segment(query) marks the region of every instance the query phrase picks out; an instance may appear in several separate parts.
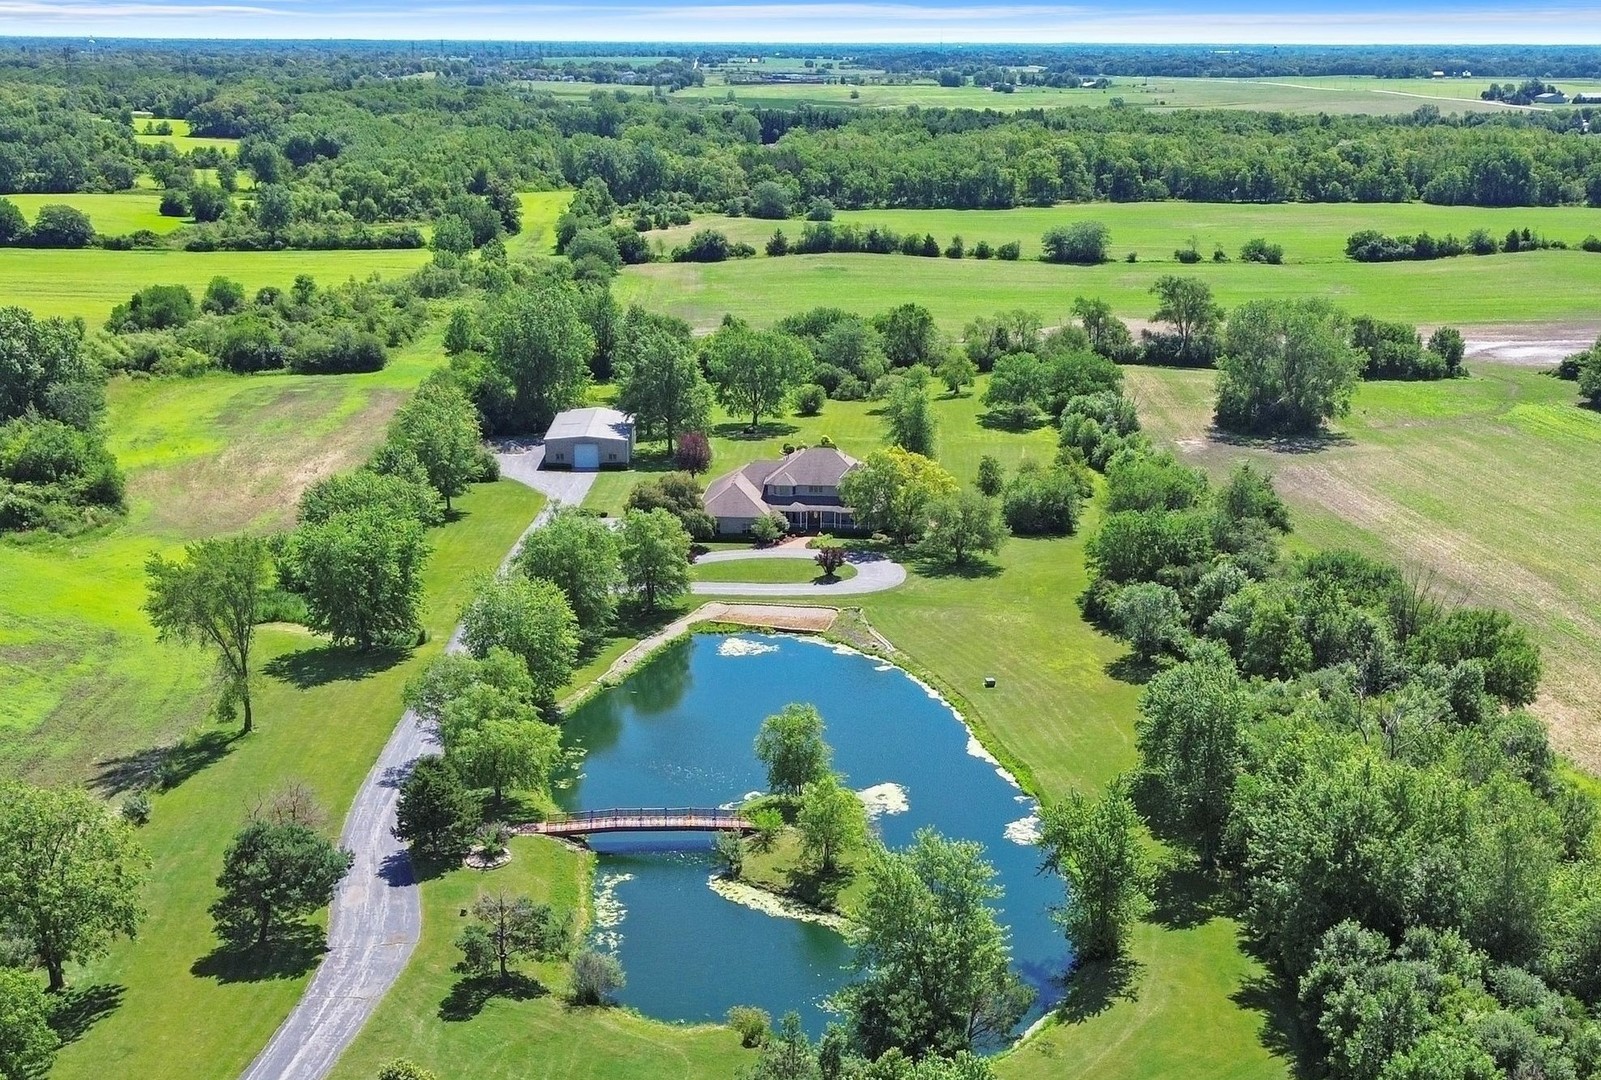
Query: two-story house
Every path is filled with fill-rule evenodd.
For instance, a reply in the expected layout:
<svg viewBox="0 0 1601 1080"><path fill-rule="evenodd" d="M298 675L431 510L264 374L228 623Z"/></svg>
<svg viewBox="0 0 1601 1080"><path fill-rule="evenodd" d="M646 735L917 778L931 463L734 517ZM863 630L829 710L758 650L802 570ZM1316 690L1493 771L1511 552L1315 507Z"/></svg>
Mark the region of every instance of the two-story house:
<svg viewBox="0 0 1601 1080"><path fill-rule="evenodd" d="M839 482L859 461L833 448L821 447L799 450L779 460L756 461L711 483L704 499L708 513L715 518L719 535L740 535L748 532L759 517L775 512L784 515L792 532L819 532L850 531L856 527L852 513L839 496Z"/></svg>

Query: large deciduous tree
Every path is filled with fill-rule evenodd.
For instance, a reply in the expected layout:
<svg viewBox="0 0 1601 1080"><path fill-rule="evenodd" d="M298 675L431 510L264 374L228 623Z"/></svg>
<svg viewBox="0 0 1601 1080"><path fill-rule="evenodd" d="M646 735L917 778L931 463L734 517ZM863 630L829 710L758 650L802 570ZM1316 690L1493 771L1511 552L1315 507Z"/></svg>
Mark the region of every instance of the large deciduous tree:
<svg viewBox="0 0 1601 1080"><path fill-rule="evenodd" d="M229 539L201 540L186 547L184 562L169 561L154 553L145 564L150 587L144 608L162 639L199 644L214 650L229 699L240 702L245 733L253 729L251 682L255 626L260 620L270 564L269 548L261 538L247 536Z"/></svg>
<svg viewBox="0 0 1601 1080"><path fill-rule="evenodd" d="M538 704L549 705L571 676L578 654L579 640L576 619L563 591L553 582L518 574L484 576L461 616L462 641L471 655L482 660L492 648L501 647L520 657L528 668Z"/></svg>
<svg viewBox="0 0 1601 1080"><path fill-rule="evenodd" d="M709 419L713 393L701 370L690 329L682 320L648 313L634 305L623 318L614 355L614 380L620 388L616 407L634 416L640 435L665 438L670 455L680 433L703 428Z"/></svg>
<svg viewBox="0 0 1601 1080"><path fill-rule="evenodd" d="M1158 307L1153 316L1154 321L1168 323L1173 329L1180 357L1187 358L1192 355L1201 341L1215 335L1223 316L1223 310L1215 300L1209 285L1197 278L1163 274L1150 289L1158 300Z"/></svg>
<svg viewBox="0 0 1601 1080"><path fill-rule="evenodd" d="M893 447L874 452L842 478L839 486L842 500L852 508L856 521L867 528L887 533L899 543L907 544L921 537L929 522L928 509L936 500L955 493L957 486L954 477L937 463L921 455Z"/></svg>
<svg viewBox="0 0 1601 1080"><path fill-rule="evenodd" d="M624 584L617 533L605 522L574 507L559 507L542 528L530 532L517 558L516 566L529 577L550 581L561 590L574 614L581 646L593 650L613 627L617 603L617 591Z"/></svg>
<svg viewBox="0 0 1601 1080"><path fill-rule="evenodd" d="M678 518L666 509L653 509L648 511L630 510L626 513L621 533L621 564L625 582L647 612L656 610L659 605L672 602L687 592L689 587L689 554L691 538Z"/></svg>
<svg viewBox="0 0 1601 1080"><path fill-rule="evenodd" d="M928 522L920 549L931 558L964 567L975 553L996 553L1006 537L1000 502L973 490L965 490L955 494L943 496L931 502L928 507Z"/></svg>
<svg viewBox="0 0 1601 1080"><path fill-rule="evenodd" d="M132 828L87 794L77 790L35 788L15 783L0 783L0 925L28 944L46 970L51 991L64 989L66 963L87 961L104 953L112 939L134 936L145 913L138 899L150 860L133 835Z"/></svg>
<svg viewBox="0 0 1601 1080"><path fill-rule="evenodd" d="M1256 300L1240 306L1229 316L1222 355L1218 362L1216 419L1220 426L1233 430L1267 434L1303 434L1317 431L1327 420L1347 414L1361 364L1360 354L1349 345L1348 322L1343 313L1321 298L1290 300Z"/></svg>
<svg viewBox="0 0 1601 1080"><path fill-rule="evenodd" d="M37 319L24 307L0 307L0 422L34 413L81 428L93 426L104 405L103 376L84 352L82 327L60 318Z"/></svg>
<svg viewBox="0 0 1601 1080"><path fill-rule="evenodd" d="M482 468L478 414L472 403L450 375L435 375L424 381L415 394L397 413L391 426L389 440L397 447L413 455L424 470L429 483L444 499L446 511L450 511L452 498L463 493Z"/></svg>
<svg viewBox="0 0 1601 1080"><path fill-rule="evenodd" d="M807 858L815 861L820 872L829 875L837 871L839 860L843 855L865 842L868 833L865 807L860 798L833 773L825 773L822 777L806 783L801 790L796 825L800 834L802 851Z"/></svg>
<svg viewBox="0 0 1601 1080"><path fill-rule="evenodd" d="M1092 801L1076 790L1067 799L1044 808L1041 845L1045 853L1044 866L1061 874L1066 885L1067 899L1058 916L1078 957L1087 961L1112 959L1122 952L1130 927L1147 906L1145 891L1149 875L1141 840L1141 825L1122 779L1113 782L1099 800Z"/></svg>
<svg viewBox="0 0 1601 1080"><path fill-rule="evenodd" d="M896 379L884 407L887 430L886 438L889 443L911 452L934 457L937 424L931 412L928 394L930 378L927 368L917 364Z"/></svg>
<svg viewBox="0 0 1601 1080"><path fill-rule="evenodd" d="M523 896L509 897L502 893L479 896L472 908L473 921L462 931L457 943L463 954L456 970L471 976L496 978L503 984L511 979L511 963L518 959L549 959L563 952L569 939L571 920L551 907Z"/></svg>
<svg viewBox="0 0 1601 1080"><path fill-rule="evenodd" d="M228 846L217 882L221 895L210 907L219 938L236 948L264 948L270 945L273 934L327 904L352 863L354 857L305 825L256 821L246 825Z"/></svg>
<svg viewBox="0 0 1601 1080"><path fill-rule="evenodd" d="M421 524L412 518L379 508L366 508L332 515L326 522L302 525L290 538L285 557L295 580L303 586L311 629L328 634L336 643L352 643L365 650L381 642L402 639L416 632L422 590L421 573L428 554Z"/></svg>
<svg viewBox="0 0 1601 1080"><path fill-rule="evenodd" d="M714 333L702 344L702 357L720 403L731 413L751 416L751 429L758 427L762 415L775 415L783 410L791 393L809 378L814 364L811 354L799 339L780 331L753 329L743 324L727 324Z"/></svg>
<svg viewBox="0 0 1601 1080"><path fill-rule="evenodd" d="M51 1011L48 998L32 974L18 969L0 967L0 1077L4 1080L29 1080L44 1075L53 1060L60 1041L50 1024Z"/></svg>
<svg viewBox="0 0 1601 1080"><path fill-rule="evenodd" d="M993 867L983 859L981 844L948 840L925 828L905 851L878 850L867 863L867 885L851 933L863 979L840 994L854 1048L872 1060L895 1049L915 1058L954 1055L1008 1038L1033 996L1011 970L1008 934L992 906L1003 896Z"/></svg>
<svg viewBox="0 0 1601 1080"><path fill-rule="evenodd" d="M519 696L508 696L487 681L472 683L445 703L439 725L447 760L469 786L490 790L497 807L510 787L543 793L548 788L550 773L560 752L560 730L542 721L535 706Z"/></svg>
<svg viewBox="0 0 1601 1080"><path fill-rule="evenodd" d="M797 795L807 784L828 777L831 752L823 737L824 723L815 706L793 703L763 720L754 744L756 757L767 766L769 789L775 793Z"/></svg>
<svg viewBox="0 0 1601 1080"><path fill-rule="evenodd" d="M490 313L486 333L488 366L510 395L503 409L485 410L499 430L510 432L543 432L558 412L581 404L589 382L589 361L595 349L595 338L584 318L576 285L545 275L528 288L510 292Z"/></svg>

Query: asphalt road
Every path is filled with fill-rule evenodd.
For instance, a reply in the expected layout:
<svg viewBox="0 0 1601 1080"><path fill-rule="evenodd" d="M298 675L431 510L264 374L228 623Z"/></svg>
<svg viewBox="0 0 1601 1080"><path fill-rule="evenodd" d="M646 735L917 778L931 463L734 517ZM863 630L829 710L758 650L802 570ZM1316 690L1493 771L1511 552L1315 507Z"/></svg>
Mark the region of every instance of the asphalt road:
<svg viewBox="0 0 1601 1080"><path fill-rule="evenodd" d="M323 1080L404 969L421 935L420 895L404 845L393 837L399 788L418 758L440 750L434 735L408 709L364 781L342 828L340 843L354 854L354 865L335 894L330 908L329 950L298 1004L242 1075L243 1080ZM497 450L503 475L545 493L550 501L528 530L541 525L557 504L579 504L593 483L594 474L538 471L544 451L536 445L506 445ZM460 650L459 629L446 648Z"/></svg>
<svg viewBox="0 0 1601 1080"><path fill-rule="evenodd" d="M854 552L847 555L847 562L858 571L852 578L831 583L751 583L696 581L691 584L691 591L698 595L803 597L814 599L879 592L900 585L906 578L905 568L899 563L877 554ZM697 565L758 559L814 559L816 552L802 547L784 546L764 549L722 551L704 554L695 561Z"/></svg>

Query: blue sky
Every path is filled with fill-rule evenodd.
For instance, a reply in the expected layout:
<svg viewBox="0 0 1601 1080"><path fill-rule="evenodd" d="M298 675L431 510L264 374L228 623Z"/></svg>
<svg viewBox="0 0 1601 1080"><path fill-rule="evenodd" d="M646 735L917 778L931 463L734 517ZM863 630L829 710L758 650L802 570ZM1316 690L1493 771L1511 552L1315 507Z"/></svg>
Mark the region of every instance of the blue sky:
<svg viewBox="0 0 1601 1080"><path fill-rule="evenodd" d="M567 40L1019 42L1418 43L1601 43L1601 7L1583 0L1414 0L1408 3L1240 0L1051 3L1037 0L899 2L895 0L665 0L656 4L635 0L472 0L468 2L385 0L0 0L0 34L220 37Z"/></svg>

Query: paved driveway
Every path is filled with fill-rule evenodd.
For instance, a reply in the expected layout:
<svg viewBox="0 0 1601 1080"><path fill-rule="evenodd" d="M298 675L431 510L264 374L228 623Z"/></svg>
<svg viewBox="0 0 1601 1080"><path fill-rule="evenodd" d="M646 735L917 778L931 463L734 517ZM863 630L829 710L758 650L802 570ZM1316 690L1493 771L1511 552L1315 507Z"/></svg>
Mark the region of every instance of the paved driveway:
<svg viewBox="0 0 1601 1080"><path fill-rule="evenodd" d="M876 553L850 552L846 561L858 571L852 578L831 583L749 583L696 581L691 583L691 592L701 595L736 596L797 596L821 600L829 597L867 594L886 590L902 584L906 577L905 568L899 563ZM711 552L696 559L697 565L758 559L814 559L816 551L802 547L783 546L772 548Z"/></svg>
<svg viewBox="0 0 1601 1080"><path fill-rule="evenodd" d="M330 905L329 950L298 1004L243 1074L243 1080L323 1080L404 969L421 935L420 895L405 846L393 836L400 786L419 757L439 752L438 740L414 713L407 711L362 784L341 831L340 844L354 854L353 865ZM593 482L595 473L542 472L543 447L531 444L504 444L496 448L503 475L544 493L551 500L527 530L541 526L557 504L580 504ZM446 648L460 652L459 628ZM506 560L521 546L521 538Z"/></svg>

